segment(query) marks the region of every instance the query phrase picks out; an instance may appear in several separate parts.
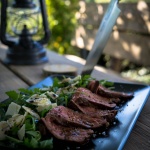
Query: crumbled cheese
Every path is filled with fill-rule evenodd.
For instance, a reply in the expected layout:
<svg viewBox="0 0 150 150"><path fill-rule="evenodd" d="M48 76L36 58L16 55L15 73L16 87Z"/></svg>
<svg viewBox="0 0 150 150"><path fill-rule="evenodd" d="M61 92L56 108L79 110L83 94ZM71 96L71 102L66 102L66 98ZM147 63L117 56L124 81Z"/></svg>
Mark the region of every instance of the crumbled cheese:
<svg viewBox="0 0 150 150"><path fill-rule="evenodd" d="M40 116L30 108L25 106L23 106L21 107L34 117L39 120L40 118Z"/></svg>
<svg viewBox="0 0 150 150"><path fill-rule="evenodd" d="M7 122L5 121L1 121L0 124L0 141L5 139L6 135L5 136L5 132L10 130L10 128Z"/></svg>
<svg viewBox="0 0 150 150"><path fill-rule="evenodd" d="M5 115L8 116L6 115L11 115L12 116L16 114L18 114L18 113L20 110L21 106L13 102L12 101L9 105Z"/></svg>
<svg viewBox="0 0 150 150"><path fill-rule="evenodd" d="M25 135L25 124L23 124L23 125L20 129L19 131L18 129L18 133L16 134L18 134L18 138L21 140L23 140L23 139Z"/></svg>
<svg viewBox="0 0 150 150"><path fill-rule="evenodd" d="M7 120L7 122L10 127L13 127L15 125L22 125L23 121L24 123L25 117L24 115L16 114L14 115L10 118Z"/></svg>

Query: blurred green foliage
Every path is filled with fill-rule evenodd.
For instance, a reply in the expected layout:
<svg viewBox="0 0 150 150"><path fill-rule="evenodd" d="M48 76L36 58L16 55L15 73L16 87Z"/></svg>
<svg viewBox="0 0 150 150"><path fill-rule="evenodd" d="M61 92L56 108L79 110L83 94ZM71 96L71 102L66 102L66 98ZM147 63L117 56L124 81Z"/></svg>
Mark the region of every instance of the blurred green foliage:
<svg viewBox="0 0 150 150"><path fill-rule="evenodd" d="M89 2L102 3L107 3L111 1L112 0L84 0L85 2ZM118 0L121 2L127 3L128 2L133 3L137 3L138 1L142 1L140 0ZM150 2L150 0L142 0L146 2Z"/></svg>
<svg viewBox="0 0 150 150"><path fill-rule="evenodd" d="M77 22L75 16L75 15L79 8L79 4L78 6L79 1L75 0L46 0L48 17L49 25L51 32L51 37L49 42L47 46L48 48L57 52L60 54L64 54L66 53L73 54L77 54L77 52L71 45L71 40L74 35Z"/></svg>

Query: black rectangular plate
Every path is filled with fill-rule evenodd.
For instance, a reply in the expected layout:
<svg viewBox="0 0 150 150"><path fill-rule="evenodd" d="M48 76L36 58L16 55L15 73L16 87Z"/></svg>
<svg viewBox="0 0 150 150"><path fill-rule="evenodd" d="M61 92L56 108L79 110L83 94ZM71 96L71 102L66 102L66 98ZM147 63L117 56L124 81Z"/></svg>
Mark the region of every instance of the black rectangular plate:
<svg viewBox="0 0 150 150"><path fill-rule="evenodd" d="M137 84L116 83L114 83L115 91L118 91L130 93L134 92L134 98L127 102L122 106L119 109L117 116L117 124L113 126L109 129L108 134L107 136L97 136L96 138L92 139L90 143L85 146L84 146L79 149L94 150L119 150L123 149L124 146L126 141L130 134L140 114L142 109L146 102L149 96L150 90L150 86ZM40 88L44 86L49 86L53 85L53 78L57 76L51 76L46 78L40 82L29 88L31 89L36 88ZM60 148L60 146L59 146L55 148L57 149ZM60 142L61 146L63 147ZM55 144L58 145L60 145L59 144Z"/></svg>

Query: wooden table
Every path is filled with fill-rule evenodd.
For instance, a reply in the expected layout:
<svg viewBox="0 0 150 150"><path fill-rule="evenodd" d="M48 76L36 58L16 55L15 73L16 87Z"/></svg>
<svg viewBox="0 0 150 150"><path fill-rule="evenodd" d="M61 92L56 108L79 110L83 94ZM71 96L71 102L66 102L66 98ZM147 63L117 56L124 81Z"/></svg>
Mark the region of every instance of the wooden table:
<svg viewBox="0 0 150 150"><path fill-rule="evenodd" d="M2 45L0 45L0 101L4 101L7 97L5 93L7 91L12 90L16 90L19 88L26 88L37 83L45 78L45 76L43 73L43 68L46 64L35 65L29 66L25 66L5 65L1 62L5 57L6 52L6 48ZM149 150L150 148L150 98L149 98L138 119L133 129L131 134L128 139L125 145L124 150ZM74 66L78 68L78 73L81 72L83 65L85 62L84 60L78 61L76 57L71 60L66 57L59 55L56 53L51 51L47 51L47 56L49 57L49 61L47 64L69 64ZM112 72L105 69L101 67L96 66L93 72L92 71L92 76L97 78L98 79L104 79L116 82L126 82L124 83L131 82L130 80L124 79L118 75L117 75Z"/></svg>

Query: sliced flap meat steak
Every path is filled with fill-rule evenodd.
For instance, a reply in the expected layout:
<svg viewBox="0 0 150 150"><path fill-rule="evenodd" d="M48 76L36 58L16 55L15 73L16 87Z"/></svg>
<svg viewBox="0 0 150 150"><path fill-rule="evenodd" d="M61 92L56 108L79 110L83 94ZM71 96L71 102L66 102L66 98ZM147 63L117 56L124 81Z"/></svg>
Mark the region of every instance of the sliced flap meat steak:
<svg viewBox="0 0 150 150"><path fill-rule="evenodd" d="M90 104L88 103L90 103L94 105L99 108L104 109L112 109L116 107L116 104L112 101L114 101L113 98L109 98L100 96L94 93L93 93L88 89L80 87L80 88L77 89L72 97L73 102L75 98L76 99L82 100L82 102Z"/></svg>
<svg viewBox="0 0 150 150"><path fill-rule="evenodd" d="M93 80L92 82L91 80L87 87L88 89L92 91L92 92L97 94L103 96L111 98L119 98L118 99L118 102L117 99L116 100L116 103L119 103L120 101L119 99L126 100L132 99L134 95L132 94L134 93L127 93L115 91L109 89L104 87L105 86L100 85L98 81Z"/></svg>
<svg viewBox="0 0 150 150"><path fill-rule="evenodd" d="M105 118L99 117L91 117L87 115L80 112L78 112L63 106L58 106L49 111L49 113L45 116L47 117L51 116L55 121L62 125L67 126L72 126L85 128L89 128L93 129L97 128L106 129L106 126L107 128L109 124Z"/></svg>
<svg viewBox="0 0 150 150"><path fill-rule="evenodd" d="M74 110L79 111L87 115L92 117L99 118L103 117L104 118L109 122L115 121L114 120L117 113L117 110L103 110L98 108L94 105L92 104L88 101L84 99L77 98L75 99L76 98L72 99L69 103L68 107L69 107Z"/></svg>
<svg viewBox="0 0 150 150"><path fill-rule="evenodd" d="M66 141L70 142L74 142L79 144L83 144L88 142L93 133L94 133L93 130L89 129L85 129L77 127L71 127L63 126L59 124L56 122L55 122L54 118L49 115L48 114L45 118L41 118L41 119L49 131L55 138Z"/></svg>

